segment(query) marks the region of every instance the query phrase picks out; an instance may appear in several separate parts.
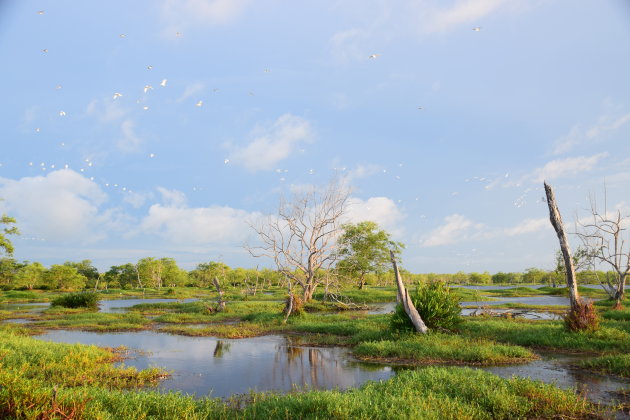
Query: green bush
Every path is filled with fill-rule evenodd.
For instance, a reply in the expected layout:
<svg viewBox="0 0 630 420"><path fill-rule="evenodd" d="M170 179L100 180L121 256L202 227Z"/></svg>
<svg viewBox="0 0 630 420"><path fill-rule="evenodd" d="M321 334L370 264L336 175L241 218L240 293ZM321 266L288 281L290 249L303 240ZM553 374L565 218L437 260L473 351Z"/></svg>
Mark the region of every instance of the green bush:
<svg viewBox="0 0 630 420"><path fill-rule="evenodd" d="M73 293L62 296L56 298L51 302L51 306L59 306L69 308L80 308L97 309L100 298L98 294L93 292L83 292L81 293Z"/></svg>
<svg viewBox="0 0 630 420"><path fill-rule="evenodd" d="M417 288L415 294L411 295L411 299L422 319L428 328L431 329L451 331L456 329L462 322L460 311L459 299L444 282L431 282ZM400 331L409 330L413 330L414 328L402 305L398 304L390 322L392 329Z"/></svg>

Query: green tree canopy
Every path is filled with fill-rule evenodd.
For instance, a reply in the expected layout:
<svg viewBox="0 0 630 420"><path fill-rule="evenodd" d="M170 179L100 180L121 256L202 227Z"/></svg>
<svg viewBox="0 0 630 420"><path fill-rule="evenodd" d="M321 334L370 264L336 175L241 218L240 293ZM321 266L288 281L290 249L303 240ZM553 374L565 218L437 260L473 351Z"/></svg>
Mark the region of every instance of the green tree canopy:
<svg viewBox="0 0 630 420"><path fill-rule="evenodd" d="M80 274L76 268L66 265L58 265L56 264L51 266L49 270L44 274L43 279L45 285L52 289L61 289L72 290L81 289L85 287L87 279L84 275Z"/></svg>
<svg viewBox="0 0 630 420"><path fill-rule="evenodd" d="M403 243L391 241L391 235L384 230L380 229L377 223L370 221L365 221L355 224L347 224L343 226L343 233L338 242L338 255L340 259L337 264L337 268L340 273L358 278L358 285L360 289L363 288L366 274L371 273L380 273L387 270L389 263L389 251L391 250L398 255L404 247Z"/></svg>
<svg viewBox="0 0 630 420"><path fill-rule="evenodd" d="M19 232L16 226L12 226L17 222L14 218L10 217L3 213L0 219L0 225L7 225L7 227L2 228L0 231L0 251L2 251L8 255L13 256L14 248L11 242L7 237L7 235L18 235Z"/></svg>

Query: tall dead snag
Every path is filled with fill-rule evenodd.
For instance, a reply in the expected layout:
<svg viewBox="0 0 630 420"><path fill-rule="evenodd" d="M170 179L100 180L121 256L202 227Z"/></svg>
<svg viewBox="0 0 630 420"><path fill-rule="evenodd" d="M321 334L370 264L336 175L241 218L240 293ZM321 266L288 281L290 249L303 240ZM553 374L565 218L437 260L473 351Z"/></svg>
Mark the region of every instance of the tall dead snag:
<svg viewBox="0 0 630 420"><path fill-rule="evenodd" d="M565 233L561 216L556 203L554 193L551 187L544 181L544 186L549 210L551 223L558 237L562 254L564 261L566 280L569 293L571 307L574 309L578 308L578 304L580 299L578 294L574 263L573 260L567 238Z"/></svg>
<svg viewBox="0 0 630 420"><path fill-rule="evenodd" d="M397 301L402 304L405 311L417 332L424 334L428 333L429 330L421 318L411 299L403 282L396 263L394 252L390 250L390 255L398 290Z"/></svg>
<svg viewBox="0 0 630 420"><path fill-rule="evenodd" d="M213 283L217 291L218 295L217 306L216 311L219 312L225 310L226 304L226 303L223 299L224 292L223 292L221 288L218 280L216 276L213 279Z"/></svg>

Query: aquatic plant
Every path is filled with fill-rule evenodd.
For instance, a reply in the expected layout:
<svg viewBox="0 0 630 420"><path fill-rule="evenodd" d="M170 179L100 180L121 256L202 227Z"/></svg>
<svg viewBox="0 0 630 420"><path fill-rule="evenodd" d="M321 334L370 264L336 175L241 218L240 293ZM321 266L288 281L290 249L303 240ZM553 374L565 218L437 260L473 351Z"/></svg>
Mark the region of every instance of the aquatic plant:
<svg viewBox="0 0 630 420"><path fill-rule="evenodd" d="M51 306L59 306L67 308L80 308L97 309L100 298L99 294L92 292L82 292L80 293L73 293L65 295L60 296L52 300Z"/></svg>

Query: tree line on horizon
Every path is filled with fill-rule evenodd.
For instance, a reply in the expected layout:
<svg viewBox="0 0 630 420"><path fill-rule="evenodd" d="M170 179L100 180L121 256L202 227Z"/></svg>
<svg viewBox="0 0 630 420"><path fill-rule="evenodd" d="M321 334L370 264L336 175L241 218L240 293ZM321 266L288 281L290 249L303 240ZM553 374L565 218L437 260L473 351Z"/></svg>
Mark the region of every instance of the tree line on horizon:
<svg viewBox="0 0 630 420"><path fill-rule="evenodd" d="M77 262L69 261L47 267L38 262L18 261L9 257L0 258L0 288L4 290L28 290L37 289L46 290L123 289L175 287L211 287L215 276L224 286L239 287L246 287L255 285L277 287L286 285L286 277L276 270L267 268L257 269L237 267L231 267L221 262L212 261L198 264L193 270L186 270L179 267L174 258L142 258L138 262L111 266L109 270L101 272L88 259ZM547 270L536 268L529 268L523 272L499 272L492 274L488 272L424 273L413 273L401 269L406 284L421 284L435 282L443 282L448 284L477 285L503 285L536 284L563 285L564 274L561 269ZM363 273L359 284L370 286L392 286L394 281L392 270L379 272ZM344 287L357 287L359 279L357 274L344 274L330 270L320 270L319 276L334 277L336 285ZM585 270L577 273L580 284L597 283L596 274L602 278L606 276L606 272Z"/></svg>

